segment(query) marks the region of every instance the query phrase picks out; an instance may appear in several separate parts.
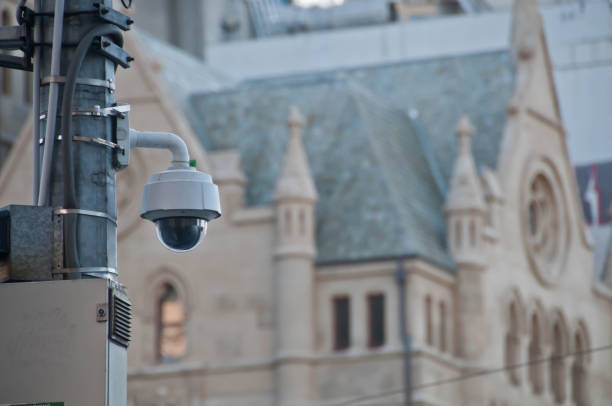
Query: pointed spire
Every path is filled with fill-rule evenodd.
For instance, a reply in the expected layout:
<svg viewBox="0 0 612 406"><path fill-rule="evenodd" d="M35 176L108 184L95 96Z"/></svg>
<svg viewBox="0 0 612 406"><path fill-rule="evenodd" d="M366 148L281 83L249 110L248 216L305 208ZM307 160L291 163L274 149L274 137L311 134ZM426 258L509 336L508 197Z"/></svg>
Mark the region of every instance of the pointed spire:
<svg viewBox="0 0 612 406"><path fill-rule="evenodd" d="M304 119L301 113L295 105L290 107L288 119L288 125L291 131L296 131L300 133L296 135L301 137L301 131L305 123Z"/></svg>
<svg viewBox="0 0 612 406"><path fill-rule="evenodd" d="M276 199L279 200L293 198L309 200L313 201L317 199L317 194L308 163L307 157L304 151L302 139L302 129L305 122L300 112L297 107L291 106L287 122L289 129L289 140L287 149L285 153L284 165L276 185Z"/></svg>
<svg viewBox="0 0 612 406"><path fill-rule="evenodd" d="M481 186L477 175L473 158L471 151L471 137L474 133L474 129L468 117L464 115L459 119L456 131L459 144L458 153L452 173L450 189L446 202L446 210L484 210L484 201Z"/></svg>
<svg viewBox="0 0 612 406"><path fill-rule="evenodd" d="M512 40L512 46L515 56L522 60L530 59L533 55L535 48L541 29L541 20L538 8L538 0L515 0L513 11Z"/></svg>
<svg viewBox="0 0 612 406"><path fill-rule="evenodd" d="M459 139L459 155L467 155L471 154L471 137L474 133L474 129L467 115L462 115L459 120L457 126L456 130L456 134Z"/></svg>

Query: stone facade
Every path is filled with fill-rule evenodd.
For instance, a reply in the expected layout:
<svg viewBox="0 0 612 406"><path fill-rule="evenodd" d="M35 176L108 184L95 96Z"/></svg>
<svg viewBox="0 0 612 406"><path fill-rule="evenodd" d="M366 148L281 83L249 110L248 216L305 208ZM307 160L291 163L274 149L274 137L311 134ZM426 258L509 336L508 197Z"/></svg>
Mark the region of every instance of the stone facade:
<svg viewBox="0 0 612 406"><path fill-rule="evenodd" d="M517 0L510 57L499 54L469 61L482 66L481 76L490 82L474 84L473 93L487 95L476 101L452 98L452 93L433 95L456 107L434 120L453 123L440 129L428 121L426 108L421 108L422 120L377 102L377 98L355 84L332 86L327 99L348 89L356 105L345 130L339 129L341 114L322 98L315 102L331 110L314 114L301 98L315 92L308 87L279 96L271 87L263 89L271 98L251 100L248 92L265 84L252 83L231 96L213 93L191 100L202 126L170 96L176 89L163 87L161 62L148 60L138 37L129 36L125 46L136 59L133 68L118 75L118 99L132 104L132 128L180 133L202 170L210 171L220 187L224 216L209 225L209 236L196 251L180 255L162 249L150 224L138 218L140 194L149 174L164 168L164 152L135 152L131 166L119 175L119 260L121 281L127 286L134 305L133 341L129 350L129 404L134 405L337 405L366 396L359 404L402 405L404 352L399 318L398 266L406 270L407 324L412 341L412 379L415 405L608 405L612 396L612 351L588 352L612 344L612 289L594 276L593 249L585 228L575 174L568 155L549 58L538 12L530 0ZM26 125L0 174L0 204L28 203L31 160L29 129ZM228 128L216 129L225 148L208 147L216 112L230 116ZM399 135L394 144L383 144L383 134L370 134L363 145L356 142L368 125ZM501 117L465 107L501 101ZM421 147L418 126L423 122L429 126L431 148ZM316 135L318 118L325 117L338 131ZM240 132L249 127L248 108L266 134ZM465 63L457 59L424 66L442 71ZM232 110L231 97L248 104L244 115ZM215 110L205 100L225 98L224 111ZM275 128L275 115L263 113L278 108L285 121ZM317 154L325 145L340 154ZM239 145L269 154L247 154ZM493 64L510 62L512 73ZM302 110L280 102L292 98ZM407 147L397 141L415 136ZM232 137L246 144L229 145ZM270 190L256 189L258 180Z"/></svg>

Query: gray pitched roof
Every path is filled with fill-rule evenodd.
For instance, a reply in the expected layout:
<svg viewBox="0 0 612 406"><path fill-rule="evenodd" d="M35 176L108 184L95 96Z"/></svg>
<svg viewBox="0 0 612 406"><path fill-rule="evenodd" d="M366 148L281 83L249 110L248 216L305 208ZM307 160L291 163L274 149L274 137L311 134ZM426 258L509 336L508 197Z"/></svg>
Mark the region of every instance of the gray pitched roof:
<svg viewBox="0 0 612 406"><path fill-rule="evenodd" d="M160 40L143 30L135 29L129 34L135 36L138 41L145 47L147 54L152 60L161 65L160 75L174 100L184 112L190 107L188 102L190 94L197 92L215 91L233 84L231 80L202 61L185 51Z"/></svg>
<svg viewBox="0 0 612 406"><path fill-rule="evenodd" d="M320 198L317 207L317 242L319 262L358 260L415 254L452 270L453 266L445 247L442 205L456 150L454 128L461 113L469 114L477 130L472 144L477 163L495 167L505 116L505 104L510 96L514 79L514 72L508 52L487 53L418 61L391 65L249 81L232 90L192 95L192 107L198 114L191 122L208 150L239 148L247 181L246 201L251 206L271 204L288 137L286 122L288 106L296 104L307 118L304 134L305 147ZM411 118L410 109L418 110L419 118Z"/></svg>

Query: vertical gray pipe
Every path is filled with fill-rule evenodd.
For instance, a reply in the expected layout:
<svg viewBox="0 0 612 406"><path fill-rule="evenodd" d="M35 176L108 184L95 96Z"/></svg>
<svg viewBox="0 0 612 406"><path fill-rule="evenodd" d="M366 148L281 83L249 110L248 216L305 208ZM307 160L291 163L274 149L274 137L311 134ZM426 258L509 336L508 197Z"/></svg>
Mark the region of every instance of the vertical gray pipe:
<svg viewBox="0 0 612 406"><path fill-rule="evenodd" d="M32 89L33 93L32 97L33 109L33 144L32 148L33 156L33 205L37 205L39 192L40 178L40 156L39 152L40 126L40 56L41 48L37 45L34 49L33 62L33 73L32 77L33 83ZM35 17L34 38L34 42L37 43L41 41L41 26L42 22L40 17ZM34 0L34 10L37 14L40 10L40 0Z"/></svg>
<svg viewBox="0 0 612 406"><path fill-rule="evenodd" d="M397 267L395 275L395 278L398 289L398 296L400 336L404 351L403 373L404 383L403 387L404 391L404 406L412 406L412 389L411 366L411 338L407 329L407 303L405 286L406 288L406 273L404 267L404 263L403 259L397 260Z"/></svg>
<svg viewBox="0 0 612 406"><path fill-rule="evenodd" d="M45 131L45 139L39 189L38 204L40 206L46 205L48 201L51 173L54 145L56 130L57 109L59 102L58 98L59 92L59 83L52 81L49 85L49 99L47 107L47 119ZM54 10L54 17L52 41L51 64L50 77L58 77L60 73L60 64L62 48L64 12L64 0L56 0Z"/></svg>

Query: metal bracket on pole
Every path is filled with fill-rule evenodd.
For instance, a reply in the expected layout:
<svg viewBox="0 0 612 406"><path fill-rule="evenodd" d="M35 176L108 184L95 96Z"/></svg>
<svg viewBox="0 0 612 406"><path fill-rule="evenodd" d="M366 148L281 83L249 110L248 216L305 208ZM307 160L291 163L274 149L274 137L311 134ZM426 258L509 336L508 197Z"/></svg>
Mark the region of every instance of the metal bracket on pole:
<svg viewBox="0 0 612 406"><path fill-rule="evenodd" d="M75 110L72 112L72 116L83 116L106 117L114 117L123 115L131 110L129 104L117 103L117 105L103 108L99 106L95 106L91 108L82 110ZM39 119L43 120L47 118L46 112L40 115ZM58 116L61 116L61 113L58 113Z"/></svg>
<svg viewBox="0 0 612 406"><path fill-rule="evenodd" d="M25 46L25 40L27 36L27 29L25 25L20 25L18 26L12 26L0 27L0 49L7 50L18 50Z"/></svg>
<svg viewBox="0 0 612 406"><path fill-rule="evenodd" d="M95 277L108 279L116 282L118 278L118 273L116 269L107 267L82 267L78 268L64 268L53 270L52 273L54 277L58 277L58 279L62 279L62 275L77 274L86 275Z"/></svg>
<svg viewBox="0 0 612 406"><path fill-rule="evenodd" d="M122 48L114 43L110 38L101 35L100 40L99 48L96 49L96 51L115 63L125 68L130 68L130 62L134 60L134 58Z"/></svg>
<svg viewBox="0 0 612 406"><path fill-rule="evenodd" d="M0 67L19 70L30 71L30 72L34 69L28 58L8 55L0 55Z"/></svg>
<svg viewBox="0 0 612 406"><path fill-rule="evenodd" d="M82 267L78 268L63 268L59 270L53 271L54 274L69 274L73 273L92 274L108 274L116 276L117 274L117 270L113 268L103 267Z"/></svg>
<svg viewBox="0 0 612 406"><path fill-rule="evenodd" d="M126 15L100 3L93 3L94 7L98 8L98 16L103 20L108 23L115 25L125 31L130 30L130 27L134 22L131 17Z"/></svg>
<svg viewBox="0 0 612 406"><path fill-rule="evenodd" d="M80 209L67 209L61 208L63 209L55 209L53 214L60 215L73 214L104 218L111 221L113 224L117 225L117 220L106 213L102 212L88 210Z"/></svg>
<svg viewBox="0 0 612 406"><path fill-rule="evenodd" d="M76 83L78 85L84 85L102 87L108 88L112 93L115 89L115 84L112 79L106 80L86 78L77 78ZM65 83L65 76L48 76L41 78L40 83L42 85L46 85L52 83Z"/></svg>
<svg viewBox="0 0 612 406"><path fill-rule="evenodd" d="M116 115L113 121L114 139L119 148L116 151L114 155L114 164L118 171L119 170L123 169L129 165L130 159L130 130L129 109L129 105L120 105L117 107L123 107L127 106L127 111L124 111Z"/></svg>
<svg viewBox="0 0 612 406"><path fill-rule="evenodd" d="M94 138L89 137L85 137L73 135L73 141L85 142L90 143L101 145L112 149L116 149L121 150L122 148L117 144L113 142L105 140L101 138L93 137ZM40 137L39 142L40 145L44 145L45 139ZM59 134L56 139L60 141L64 138Z"/></svg>
<svg viewBox="0 0 612 406"><path fill-rule="evenodd" d="M129 16L115 10L108 6L95 2L93 5L94 9L87 7L88 8L66 9L64 12L64 17L69 17L88 14L97 16L102 21L115 25L125 31L130 30L130 26L134 23L133 19ZM53 12L40 12L33 15L38 16L53 17Z"/></svg>
<svg viewBox="0 0 612 406"><path fill-rule="evenodd" d="M0 49L5 50L21 50L24 56L4 55L0 54L0 67L29 71L33 71L33 67L31 59L33 52L33 39L32 34L33 12L24 7L21 13L21 18L22 24L17 26L0 27Z"/></svg>
<svg viewBox="0 0 612 406"><path fill-rule="evenodd" d="M121 147L117 144L113 142L105 140L105 139L94 137L85 137L73 135L72 139L75 141L85 142L92 143L104 146L113 149L121 149Z"/></svg>

